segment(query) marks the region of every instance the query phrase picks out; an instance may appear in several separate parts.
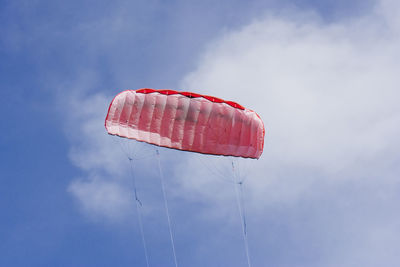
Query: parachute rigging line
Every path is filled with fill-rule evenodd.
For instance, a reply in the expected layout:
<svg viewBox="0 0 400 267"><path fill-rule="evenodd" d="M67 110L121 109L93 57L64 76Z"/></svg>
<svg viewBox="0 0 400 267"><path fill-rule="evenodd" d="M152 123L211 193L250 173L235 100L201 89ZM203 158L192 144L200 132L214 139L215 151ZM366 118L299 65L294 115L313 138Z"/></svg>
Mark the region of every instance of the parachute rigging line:
<svg viewBox="0 0 400 267"><path fill-rule="evenodd" d="M121 150L125 155L129 161L131 180L133 191L133 196L135 200L136 210L136 211L138 215L138 222L141 235L141 238L147 267L149 267L149 261L147 248L146 241L144 233L143 220L142 216L141 209L143 205L138 196L137 192L136 179L135 175L134 170L133 158L135 153L133 148L129 146L129 144L125 147L118 137L117 141L116 141L113 137L114 141L118 143L119 147L120 145Z"/></svg>
<svg viewBox="0 0 400 267"><path fill-rule="evenodd" d="M231 177L227 177L226 173L226 169L225 171L220 168L212 161L207 161L203 159L201 158L203 157L197 157L198 160L207 170L209 172L217 178L224 182L232 184L234 184L234 181L232 181Z"/></svg>
<svg viewBox="0 0 400 267"><path fill-rule="evenodd" d="M157 159L158 163L159 173L161 184L163 195L165 207L167 218L169 230L170 237L172 248L174 259L175 267L178 267L177 259L176 254L175 248L173 235L172 230L170 217L168 205L167 200L166 192L165 188L164 175L162 171L160 160L159 150L157 148L156 151Z"/></svg>
<svg viewBox="0 0 400 267"><path fill-rule="evenodd" d="M138 197L137 193L136 180L134 173L133 159L129 157L128 157L130 164L130 168L131 172L133 189L136 206L136 210L138 215L138 221L141 234L142 241L146 262L146 266L149 267L149 262L147 249L145 237L144 232L143 222L142 215L141 211L142 203Z"/></svg>
<svg viewBox="0 0 400 267"><path fill-rule="evenodd" d="M251 267L251 263L249 254L249 250L247 234L247 229L246 216L244 207L243 188L243 181L238 181L237 177L236 177L234 161L232 159L232 164L233 178L234 184L237 203L238 208L242 227L242 232L244 243L247 261L248 267Z"/></svg>

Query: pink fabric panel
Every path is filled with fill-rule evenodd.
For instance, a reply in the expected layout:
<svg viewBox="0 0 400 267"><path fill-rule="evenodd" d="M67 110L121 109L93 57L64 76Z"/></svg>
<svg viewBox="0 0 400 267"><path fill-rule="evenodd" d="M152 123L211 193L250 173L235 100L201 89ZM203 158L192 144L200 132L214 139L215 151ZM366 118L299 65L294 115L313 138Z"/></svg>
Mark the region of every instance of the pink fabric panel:
<svg viewBox="0 0 400 267"><path fill-rule="evenodd" d="M255 158L259 158L262 154L265 130L262 121L256 113L242 107L238 108L224 100L218 99L212 103L213 98L200 96L190 97L190 93L182 94L178 92L171 94L166 94L156 90L142 90L138 91L128 90L117 95L110 105L106 119L105 126L109 134L115 135L170 148L209 154Z"/></svg>
<svg viewBox="0 0 400 267"><path fill-rule="evenodd" d="M211 111L212 107L212 102L198 98L198 100L196 97L195 101L199 101L200 103L199 116L198 114L197 122L194 129L194 137L193 139L192 150L196 149L202 152L204 145L206 141L204 137L207 124Z"/></svg>
<svg viewBox="0 0 400 267"><path fill-rule="evenodd" d="M184 134L182 141L182 148L190 151L194 142L195 134L195 130L198 120L200 112L201 102L202 101L198 101L195 99L191 99L190 103L189 101L189 106L183 130Z"/></svg>

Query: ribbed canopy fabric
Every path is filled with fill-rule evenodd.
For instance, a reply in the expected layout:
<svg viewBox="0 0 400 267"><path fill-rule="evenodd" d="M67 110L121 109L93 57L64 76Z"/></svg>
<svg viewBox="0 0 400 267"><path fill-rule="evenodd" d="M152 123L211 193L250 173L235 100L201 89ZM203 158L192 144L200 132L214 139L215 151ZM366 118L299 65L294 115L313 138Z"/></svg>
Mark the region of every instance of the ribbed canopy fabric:
<svg viewBox="0 0 400 267"><path fill-rule="evenodd" d="M145 89L123 91L114 98L110 105L105 122L105 126L109 134L141 141L160 146L176 149L207 154L253 158L260 158L263 149L265 130L261 118L253 111L245 108L237 103L210 96L187 92L181 92L170 90L158 90L145 88Z"/></svg>

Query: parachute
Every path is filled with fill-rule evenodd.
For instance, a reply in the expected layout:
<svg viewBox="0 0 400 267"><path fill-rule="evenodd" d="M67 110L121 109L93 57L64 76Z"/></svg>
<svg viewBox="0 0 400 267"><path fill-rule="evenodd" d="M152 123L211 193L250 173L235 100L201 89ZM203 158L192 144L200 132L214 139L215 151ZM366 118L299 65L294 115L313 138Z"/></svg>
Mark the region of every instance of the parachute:
<svg viewBox="0 0 400 267"><path fill-rule="evenodd" d="M127 138L169 148L206 154L252 158L258 159L263 151L265 130L261 118L253 111L231 101L226 101L219 98L188 92L180 92L172 90L159 90L145 88L136 90L127 90L120 93L113 99L109 107L105 123L105 128L109 134Z"/></svg>
<svg viewBox="0 0 400 267"><path fill-rule="evenodd" d="M261 118L253 111L231 101L226 101L219 98L190 92L182 92L171 90L160 90L144 88L136 90L127 90L120 93L113 99L109 107L105 121L105 128L110 135L132 139L162 147L205 154L258 159L263 151L265 131ZM238 208L242 226L242 231L245 247L248 266L251 267L247 237L246 220L243 199L243 180L238 180L233 159L232 160L232 170ZM133 166L134 158L123 149L130 163L133 188L146 263L149 267L149 261L145 239L141 212L142 204L138 197ZM159 150L156 149L159 173L168 223L175 266L178 267L164 181L164 176L160 162Z"/></svg>

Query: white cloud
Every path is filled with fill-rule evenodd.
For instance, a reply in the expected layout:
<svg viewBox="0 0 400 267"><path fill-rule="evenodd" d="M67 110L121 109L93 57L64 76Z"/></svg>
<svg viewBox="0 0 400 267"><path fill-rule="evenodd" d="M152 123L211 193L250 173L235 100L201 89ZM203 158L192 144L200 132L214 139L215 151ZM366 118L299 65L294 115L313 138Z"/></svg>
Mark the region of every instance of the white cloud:
<svg viewBox="0 0 400 267"><path fill-rule="evenodd" d="M203 92L232 99L257 111L265 121L267 131L265 153L262 161L274 162L275 169L279 161L286 165L299 165L332 174L342 170L360 160L374 160L377 155L384 153L389 147L398 145L399 129L398 125L400 110L397 100L399 96L397 85L399 81L398 72L400 65L396 59L400 56L398 48L399 40L385 34L385 27L379 25L391 22L390 18L372 15L347 24L337 23L326 25L313 18L300 21L293 21L271 16L247 26L237 32L232 32L214 43L205 54L197 70L184 79L183 87L193 91L205 88ZM392 34L399 27L390 24Z"/></svg>
<svg viewBox="0 0 400 267"><path fill-rule="evenodd" d="M107 181L106 179L98 177L92 177L89 179L79 179L74 181L69 185L68 190L79 202L84 214L95 220L102 219L107 219L112 222L118 222L128 217L129 218L132 213L132 198L131 193L128 188L123 186L123 184L112 181Z"/></svg>
<svg viewBox="0 0 400 267"><path fill-rule="evenodd" d="M78 201L84 214L88 215L92 219L96 220L105 218L112 222L116 222L121 220L131 213L129 207L131 200L127 184L126 174L129 170L121 152L118 148L118 143L109 136L107 134L104 127L104 121L108 99L104 95L100 94L89 96L85 96L78 94L66 99L63 96L62 101L66 102L70 111L66 127L67 132L72 144L69 154L71 161L77 166L89 174L87 178L80 177L74 180L70 185L68 190Z"/></svg>
<svg viewBox="0 0 400 267"><path fill-rule="evenodd" d="M254 218L255 230L261 235L254 242L262 245L262 222L268 224L272 210L276 207L282 207L281 223L294 230L297 224L316 229L319 234L305 238L299 231L312 231L312 229L297 229L293 234L298 240L321 243L317 251L326 254L306 266L374 266L381 260L388 266L395 266L399 262L393 247L398 240L399 230L393 224L373 219L380 215L397 225L400 220L399 216L393 214L395 207L391 202L400 200L392 191L400 183L398 175L400 123L399 89L400 25L397 15L400 5L392 1L381 1L372 13L357 19L325 24L314 15L308 16L282 17L270 15L239 30L227 34L209 45L197 69L186 77L181 84L183 88L233 100L259 113L263 119L266 127L265 151L261 159L249 171L250 178L246 180L248 206ZM221 207L230 202L228 195L231 185L226 188L203 172L193 175L192 169L205 169L194 158L190 163L187 173L182 174L183 165L176 173L182 179L182 187L189 199L196 197L209 200L216 208L215 216L223 214ZM284 213L307 212L311 208L310 222L306 223L301 215L295 215L292 222ZM309 203L310 199L324 202L333 208L332 214L326 214L327 206ZM341 198L349 203L341 208L335 203ZM331 240L335 235L338 239L336 243ZM344 194L342 187L350 190ZM376 200L381 205L373 205Z"/></svg>
<svg viewBox="0 0 400 267"><path fill-rule="evenodd" d="M121 222L128 218L132 219L132 211L136 208L133 195L132 174L127 156L133 157L134 174L141 186L148 187L148 183L153 183L152 179L141 179L145 176L152 176L154 171L142 171L149 170L152 163L145 160L154 155L153 147L136 142L108 135L105 129L104 124L107 108L113 96L107 97L101 93L91 95L86 93L87 89L80 90L77 84L76 90L67 97L63 94L59 100L61 108L67 107L66 125L65 129L71 142L69 157L72 163L84 171L89 176L75 178L68 187L68 192L72 194L78 202L84 215L95 221L101 221L105 219L109 222ZM97 80L95 76L86 74L81 75L86 78L77 82L81 87L92 88ZM151 204L153 200L149 195L146 200L146 208L143 212L154 212Z"/></svg>

